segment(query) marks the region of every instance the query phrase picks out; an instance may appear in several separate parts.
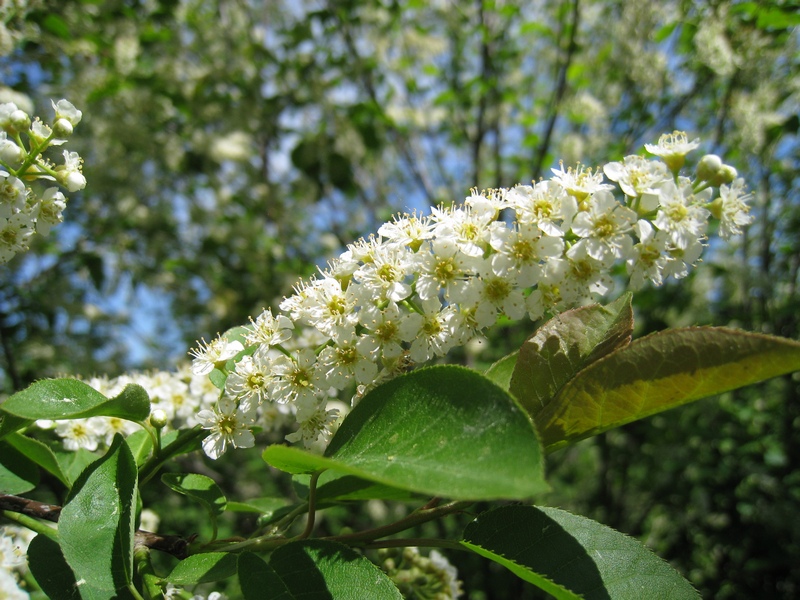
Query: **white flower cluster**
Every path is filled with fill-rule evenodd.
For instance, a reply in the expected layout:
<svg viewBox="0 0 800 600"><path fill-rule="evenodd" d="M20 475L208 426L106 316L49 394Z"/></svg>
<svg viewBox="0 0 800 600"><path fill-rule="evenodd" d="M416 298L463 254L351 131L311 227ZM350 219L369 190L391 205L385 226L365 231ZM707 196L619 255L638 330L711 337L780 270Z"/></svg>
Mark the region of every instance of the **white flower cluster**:
<svg viewBox="0 0 800 600"><path fill-rule="evenodd" d="M219 393L207 377L193 374L187 364L173 372L158 371L149 373L134 373L115 378L97 377L85 380L87 384L109 398L116 396L129 384L139 384L148 392L151 402L151 416L158 415L161 421L166 423L168 429L190 428L196 424L195 414L217 403ZM107 447L117 432L127 436L141 429L138 424L116 417L97 416L88 418L52 421L48 420L37 421L37 426L43 429L53 429L67 450L76 451L82 448L91 451Z"/></svg>
<svg viewBox="0 0 800 600"><path fill-rule="evenodd" d="M726 238L751 221L743 181L714 154L701 159L694 181L679 174L687 153L699 145L677 131L646 148L661 160L630 156L596 170L581 167L553 169L553 179L506 189L472 193L461 206L433 208L431 216L401 215L380 227L377 236L355 242L316 277L296 285L295 294L280 303L281 315L266 309L238 339L223 336L194 350L193 371L204 375L217 368L226 378L218 405L197 415L202 425L211 431L203 443L206 454L215 459L231 446L241 448L254 446L253 427L270 425L262 417L278 410L294 415L300 428L286 439L303 442L306 447L326 443L338 415L329 402L338 392L355 391L355 400L370 387L468 342L503 316L516 320L526 315L535 321L547 313L573 307L613 289L612 266L625 263L634 289L649 281L659 286L666 276L684 277L701 256L710 216L720 219L719 234ZM712 201L713 186L719 186L719 197Z"/></svg>
<svg viewBox="0 0 800 600"><path fill-rule="evenodd" d="M26 528L9 525L0 527L0 598L10 600L28 600L29 594L20 585L21 579L27 571L27 548L35 533Z"/></svg>
<svg viewBox="0 0 800 600"><path fill-rule="evenodd" d="M445 556L436 550L431 550L428 557L422 556L417 547L407 547L402 549L386 549L379 552L382 557L381 568L395 584L404 598L430 598L438 600L455 600L463 595L462 583L458 578L458 571L448 560Z"/></svg>
<svg viewBox="0 0 800 600"><path fill-rule="evenodd" d="M83 189L87 183L82 173L82 160L78 153L63 150L63 164L56 165L42 155L50 147L63 145L71 135L74 127L81 121L82 113L66 100L51 103L56 114L51 127L37 118L33 120L13 103L0 104L0 264L8 262L18 253L28 250L31 237L36 233L47 236L52 226L62 222L62 212L66 207L67 197L56 187L49 187L39 194L25 182L38 179L54 181L71 192Z"/></svg>

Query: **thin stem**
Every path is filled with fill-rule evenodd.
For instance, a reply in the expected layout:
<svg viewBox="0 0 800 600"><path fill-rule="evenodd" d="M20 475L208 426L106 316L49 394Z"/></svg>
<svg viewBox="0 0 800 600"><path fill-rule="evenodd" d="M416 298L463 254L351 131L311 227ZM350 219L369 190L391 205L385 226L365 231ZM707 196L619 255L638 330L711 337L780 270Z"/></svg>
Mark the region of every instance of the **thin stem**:
<svg viewBox="0 0 800 600"><path fill-rule="evenodd" d="M396 522L380 527L355 533L337 536L330 536L322 539L350 544L370 543L377 539L395 534L426 522L451 514L463 511L474 503L467 501L454 502L428 509L419 509L406 517Z"/></svg>
<svg viewBox="0 0 800 600"><path fill-rule="evenodd" d="M315 525L316 503L316 493L317 481L324 470L320 470L312 474L309 483L308 508L308 516L305 529L296 539L307 539L311 534Z"/></svg>
<svg viewBox="0 0 800 600"><path fill-rule="evenodd" d="M468 551L460 542L435 538L404 538L398 539L384 540L365 544L361 547L365 549L395 548L414 547L423 547L442 548L455 550Z"/></svg>
<svg viewBox="0 0 800 600"><path fill-rule="evenodd" d="M1 510L0 514L4 517L21 525L39 534L45 535L55 542L59 543L59 538L57 530L36 519L23 514L6 510Z"/></svg>

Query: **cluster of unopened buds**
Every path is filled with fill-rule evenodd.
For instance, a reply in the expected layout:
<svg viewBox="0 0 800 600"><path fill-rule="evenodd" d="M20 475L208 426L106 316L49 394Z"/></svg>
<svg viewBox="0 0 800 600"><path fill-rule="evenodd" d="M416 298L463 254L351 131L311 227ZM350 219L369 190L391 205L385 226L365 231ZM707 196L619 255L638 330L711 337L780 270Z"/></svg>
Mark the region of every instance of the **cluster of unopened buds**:
<svg viewBox="0 0 800 600"><path fill-rule="evenodd" d="M52 226L61 222L67 199L58 185L72 193L85 188L86 181L82 173L82 160L76 152L62 151L61 164L56 164L43 155L49 148L63 145L71 135L75 126L81 121L82 113L66 100L52 102L55 115L51 126L37 118L33 119L13 103L0 104L0 264L7 262L17 254L28 249L31 237L36 233L47 236ZM47 187L40 193L29 185L34 180L57 182L58 186Z"/></svg>
<svg viewBox="0 0 800 600"><path fill-rule="evenodd" d="M503 316L515 321L527 315L532 321L607 294L613 287L612 266L624 263L634 290L649 281L659 286L666 277L683 278L700 258L713 216L720 237L728 238L750 222L744 181L715 155L706 155L699 162L693 179L680 174L686 155L700 144L675 131L645 149L657 159L630 156L596 170L583 167L554 169L552 179L512 188L472 192L462 205L434 207L430 215L402 214L380 227L377 235L354 243L315 277L296 286L295 293L280 304L281 313L264 310L249 326L200 344L194 351L193 372L210 375L221 390L217 405L199 412L197 418L210 433L202 444L207 455L216 459L229 447L244 448L254 446L254 428L270 428L276 414L288 415L300 426L286 438L310 448L323 446L334 429L338 414L332 401L343 392L354 402L375 385L470 341Z"/></svg>

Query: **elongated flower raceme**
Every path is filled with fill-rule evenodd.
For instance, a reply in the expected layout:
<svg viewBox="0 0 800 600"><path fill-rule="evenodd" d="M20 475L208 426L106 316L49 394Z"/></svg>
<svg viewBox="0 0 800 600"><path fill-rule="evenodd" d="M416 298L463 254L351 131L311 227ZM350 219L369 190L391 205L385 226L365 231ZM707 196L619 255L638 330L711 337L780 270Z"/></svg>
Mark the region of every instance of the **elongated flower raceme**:
<svg viewBox="0 0 800 600"><path fill-rule="evenodd" d="M632 289L651 282L659 286L667 276L682 278L699 260L712 216L720 221L719 232L723 239L740 232L750 221L744 184L733 169L711 155L704 158L694 180L679 174L687 153L699 145L676 131L646 148L659 159L630 156L599 169L555 168L553 179L504 189L471 192L462 205L434 207L430 215L401 214L379 228L376 236L354 242L314 278L297 284L294 294L280 304L281 315L265 309L237 339L221 337L195 350L194 371L202 375L213 368L227 378L218 409L204 411L200 420L214 439L203 446L213 459L228 447L253 445L246 428L269 426L276 411L294 417L299 428L286 439L312 447L324 445L336 424L337 414L330 403L339 393L350 392L354 401L372 386L468 342L501 317L537 319L605 295L613 289L612 266L625 264ZM219 357L232 358L223 366Z"/></svg>

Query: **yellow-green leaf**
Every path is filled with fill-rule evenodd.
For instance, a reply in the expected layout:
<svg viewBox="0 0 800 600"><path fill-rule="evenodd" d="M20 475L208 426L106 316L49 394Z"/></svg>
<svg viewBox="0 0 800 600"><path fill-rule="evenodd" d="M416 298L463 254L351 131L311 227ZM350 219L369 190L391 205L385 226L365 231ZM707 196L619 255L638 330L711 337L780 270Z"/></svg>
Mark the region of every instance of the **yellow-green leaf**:
<svg viewBox="0 0 800 600"><path fill-rule="evenodd" d="M643 338L591 364L565 385L558 394L535 418L543 445L550 451L610 429L689 402L800 370L800 343L789 339L722 328L699 327L664 331Z"/></svg>

